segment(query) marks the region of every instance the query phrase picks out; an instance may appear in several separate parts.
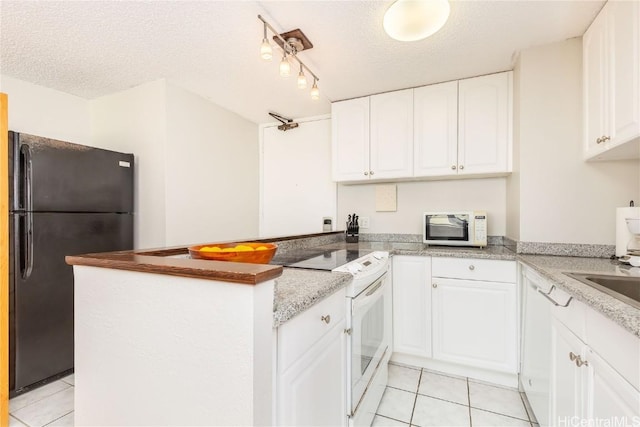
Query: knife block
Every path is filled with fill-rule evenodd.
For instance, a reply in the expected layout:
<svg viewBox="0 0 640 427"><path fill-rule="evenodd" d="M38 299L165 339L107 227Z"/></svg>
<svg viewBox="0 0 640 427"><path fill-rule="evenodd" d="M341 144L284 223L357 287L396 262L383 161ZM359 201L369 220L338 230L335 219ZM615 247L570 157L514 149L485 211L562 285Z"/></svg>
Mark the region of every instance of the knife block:
<svg viewBox="0 0 640 427"><path fill-rule="evenodd" d="M346 243L358 243L359 239L359 235L356 231L356 233L351 233L347 232L346 237Z"/></svg>

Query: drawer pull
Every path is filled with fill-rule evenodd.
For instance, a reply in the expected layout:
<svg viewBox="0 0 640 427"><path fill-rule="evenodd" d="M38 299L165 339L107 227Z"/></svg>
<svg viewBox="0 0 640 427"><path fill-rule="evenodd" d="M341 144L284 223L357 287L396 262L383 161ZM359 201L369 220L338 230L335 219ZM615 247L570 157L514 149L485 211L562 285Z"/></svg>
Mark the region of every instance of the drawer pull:
<svg viewBox="0 0 640 427"><path fill-rule="evenodd" d="M329 324L331 319L329 314L325 316L321 316L321 321L323 321L327 324Z"/></svg>
<svg viewBox="0 0 640 427"><path fill-rule="evenodd" d="M437 288L438 285L435 283L433 283L432 286L433 288Z"/></svg>
<svg viewBox="0 0 640 427"><path fill-rule="evenodd" d="M470 269L471 271L475 270L475 266L473 265L469 265L468 269L469 267L469 271Z"/></svg>

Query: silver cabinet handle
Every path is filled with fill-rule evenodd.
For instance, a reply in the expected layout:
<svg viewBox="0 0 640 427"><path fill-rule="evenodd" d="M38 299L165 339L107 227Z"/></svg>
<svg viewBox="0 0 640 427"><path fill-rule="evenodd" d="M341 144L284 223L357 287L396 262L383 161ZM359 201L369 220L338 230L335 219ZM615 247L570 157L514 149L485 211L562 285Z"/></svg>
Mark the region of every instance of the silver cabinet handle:
<svg viewBox="0 0 640 427"><path fill-rule="evenodd" d="M364 173L365 176L368 176L369 173L366 171Z"/></svg>
<svg viewBox="0 0 640 427"><path fill-rule="evenodd" d="M469 271L470 269L471 271L475 270L475 269L474 265L469 265L468 269L469 267Z"/></svg>
<svg viewBox="0 0 640 427"><path fill-rule="evenodd" d="M321 316L321 321L323 321L327 324L329 324L331 319L329 314L325 316Z"/></svg>
<svg viewBox="0 0 640 427"><path fill-rule="evenodd" d="M601 138L602 142L604 142L610 140L610 137L608 136L604 136Z"/></svg>
<svg viewBox="0 0 640 427"><path fill-rule="evenodd" d="M569 297L567 301L564 305L560 304L553 299L550 295L553 290L555 289L555 285L552 285L548 292L544 292L540 289L538 287L537 291L547 299L555 306L557 307L561 307L565 308L568 307L573 298L572 296Z"/></svg>
<svg viewBox="0 0 640 427"><path fill-rule="evenodd" d="M583 361L580 356L578 356L575 362L577 367L588 366L589 366L589 364L587 360Z"/></svg>
<svg viewBox="0 0 640 427"><path fill-rule="evenodd" d="M451 168L452 170L456 170L456 166L454 165L452 165Z"/></svg>
<svg viewBox="0 0 640 427"><path fill-rule="evenodd" d="M368 172L371 174L369 175L374 175L374 172L372 171Z"/></svg>
<svg viewBox="0 0 640 427"><path fill-rule="evenodd" d="M580 357L572 352L570 352L569 355L569 357L572 362L577 361L575 360L579 358Z"/></svg>
<svg viewBox="0 0 640 427"><path fill-rule="evenodd" d="M596 139L596 143L599 144L602 142L603 142L602 137L600 137Z"/></svg>
<svg viewBox="0 0 640 427"><path fill-rule="evenodd" d="M464 165L460 165L459 168L459 170L463 170L464 169Z"/></svg>
<svg viewBox="0 0 640 427"><path fill-rule="evenodd" d="M435 283L433 283L432 286L433 288L437 288L437 284Z"/></svg>

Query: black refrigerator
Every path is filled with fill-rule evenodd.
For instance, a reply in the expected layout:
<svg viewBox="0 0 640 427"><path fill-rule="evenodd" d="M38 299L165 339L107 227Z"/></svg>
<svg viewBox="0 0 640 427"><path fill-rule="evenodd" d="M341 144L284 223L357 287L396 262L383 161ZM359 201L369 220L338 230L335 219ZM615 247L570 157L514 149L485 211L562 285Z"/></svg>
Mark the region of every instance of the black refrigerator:
<svg viewBox="0 0 640 427"><path fill-rule="evenodd" d="M10 395L14 396L72 371L74 363L74 283L72 267L65 263L65 256L90 253L133 249L133 174L134 158L132 154L126 154L15 132L9 132L9 218L10 260L9 299Z"/></svg>

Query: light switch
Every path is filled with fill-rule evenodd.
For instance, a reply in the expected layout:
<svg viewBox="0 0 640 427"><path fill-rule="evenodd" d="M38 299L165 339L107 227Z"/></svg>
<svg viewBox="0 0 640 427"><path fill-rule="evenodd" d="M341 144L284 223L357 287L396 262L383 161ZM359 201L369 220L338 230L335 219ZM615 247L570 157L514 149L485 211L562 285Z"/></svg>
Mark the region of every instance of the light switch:
<svg viewBox="0 0 640 427"><path fill-rule="evenodd" d="M395 212L397 209L397 190L395 184L388 184L384 185L376 185L375 191L376 205L376 212Z"/></svg>

